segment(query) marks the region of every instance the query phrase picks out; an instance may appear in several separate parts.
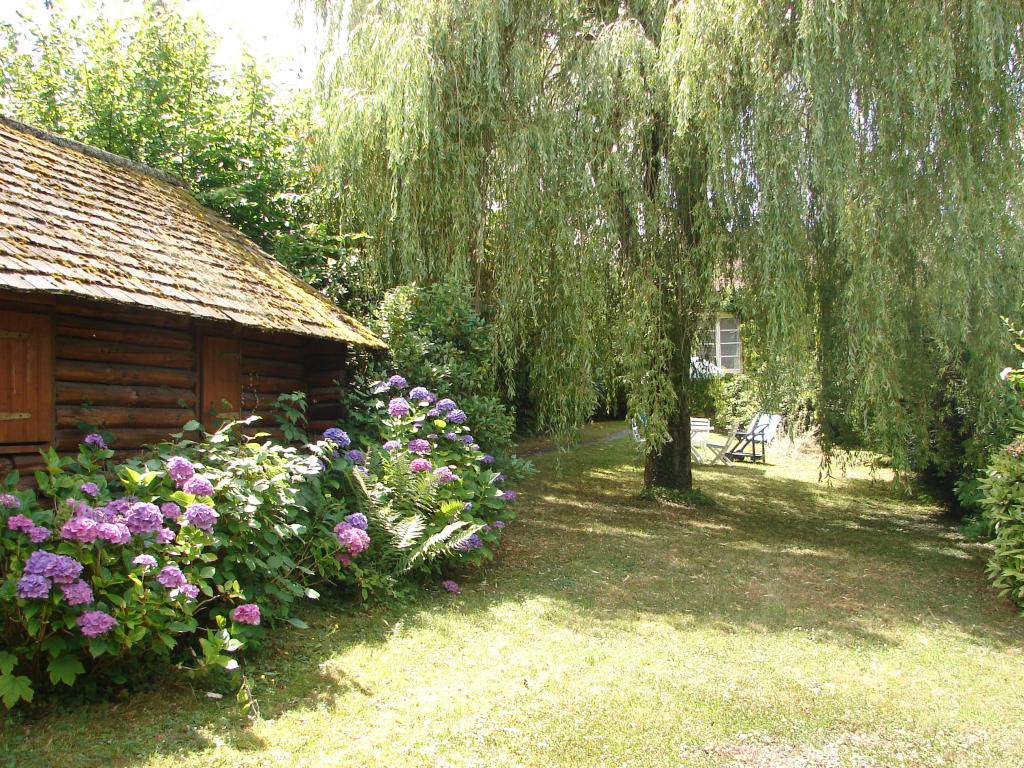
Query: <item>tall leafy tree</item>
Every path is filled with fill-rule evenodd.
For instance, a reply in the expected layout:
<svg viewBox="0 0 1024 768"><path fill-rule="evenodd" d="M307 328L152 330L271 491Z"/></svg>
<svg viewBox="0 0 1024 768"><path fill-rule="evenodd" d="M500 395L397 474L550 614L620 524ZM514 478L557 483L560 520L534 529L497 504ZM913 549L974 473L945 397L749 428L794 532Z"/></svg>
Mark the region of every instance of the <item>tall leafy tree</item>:
<svg viewBox="0 0 1024 768"><path fill-rule="evenodd" d="M942 0L894 5L880 0L811 3L792 0L617 0L613 2L378 0L315 0L316 8L339 26L344 48L322 83L327 114L325 194L341 201L348 222L372 236L363 267L381 283L456 277L470 282L493 321L502 365L524 368L543 424L562 434L591 412L596 381L616 358L632 413L647 416L647 482L689 487L689 359L724 278L736 275L763 355L780 372L808 354L817 357L819 416L827 445L861 443L888 452L904 470L936 459L936 400L948 396L981 436L999 425L994 380L1007 352L1001 321L1021 300L1021 7L1001 2Z"/></svg>
<svg viewBox="0 0 1024 768"><path fill-rule="evenodd" d="M285 100L276 94L266 71L247 53L232 73L224 73L212 60L219 41L200 18L182 13L174 3L150 0L131 19L114 19L104 13L102 0L88 4L80 16L67 17L59 4L29 22L24 32L5 27L0 42L0 108L8 115L176 175L186 181L202 202L213 207L265 248L290 261L305 241L303 228L314 224L307 192L303 133L309 126L308 104L300 94Z"/></svg>

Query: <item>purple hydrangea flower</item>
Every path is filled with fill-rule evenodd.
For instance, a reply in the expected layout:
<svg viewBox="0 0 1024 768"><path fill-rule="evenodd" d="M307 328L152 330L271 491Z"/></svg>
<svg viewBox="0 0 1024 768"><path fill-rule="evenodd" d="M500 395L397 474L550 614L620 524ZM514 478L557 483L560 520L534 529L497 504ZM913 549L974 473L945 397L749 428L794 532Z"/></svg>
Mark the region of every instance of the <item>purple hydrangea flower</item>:
<svg viewBox="0 0 1024 768"><path fill-rule="evenodd" d="M108 516L113 517L117 515L126 515L132 506L140 500L136 497L131 497L124 497L112 500L106 505L105 510Z"/></svg>
<svg viewBox="0 0 1024 768"><path fill-rule="evenodd" d="M366 532L344 521L335 526L334 531L341 545L346 548L349 555L356 555L365 550L370 545L370 538Z"/></svg>
<svg viewBox="0 0 1024 768"><path fill-rule="evenodd" d="M349 523L353 527L366 531L368 527L368 521L366 515L357 511L345 517L345 521Z"/></svg>
<svg viewBox="0 0 1024 768"><path fill-rule="evenodd" d="M81 580L77 580L67 584L61 584L61 590L68 605L72 605L88 604L93 602L94 598L92 590L89 584Z"/></svg>
<svg viewBox="0 0 1024 768"><path fill-rule="evenodd" d="M454 474L450 468L445 465L434 470L433 473L438 483L442 484L459 480L460 479L458 475Z"/></svg>
<svg viewBox="0 0 1024 768"><path fill-rule="evenodd" d="M236 607L231 614L232 619L237 622L252 625L256 625L260 624L261 618L259 607L255 604L243 604Z"/></svg>
<svg viewBox="0 0 1024 768"><path fill-rule="evenodd" d="M141 554L132 559L133 564L146 570L157 566L157 561L154 556L147 554Z"/></svg>
<svg viewBox="0 0 1024 768"><path fill-rule="evenodd" d="M449 411L446 417L447 421L454 424L464 424L468 418L462 410L454 409Z"/></svg>
<svg viewBox="0 0 1024 768"><path fill-rule="evenodd" d="M471 450L479 450L480 446L476 443L474 443L469 446Z"/></svg>
<svg viewBox="0 0 1024 768"><path fill-rule="evenodd" d="M156 580L163 586L168 589L180 589L185 586L187 582L182 572L179 567L172 565L166 565L159 573Z"/></svg>
<svg viewBox="0 0 1024 768"><path fill-rule="evenodd" d="M87 495L96 498L99 494L99 488L97 484L93 482L86 482L81 485L81 491Z"/></svg>
<svg viewBox="0 0 1024 768"><path fill-rule="evenodd" d="M195 469L189 460L183 457L177 456L173 456L166 461L167 472L179 487L187 480L195 474Z"/></svg>
<svg viewBox="0 0 1024 768"><path fill-rule="evenodd" d="M452 441L456 441L459 437L453 432L448 432L444 434L445 439Z"/></svg>
<svg viewBox="0 0 1024 768"><path fill-rule="evenodd" d="M168 520L175 521L181 516L181 510L179 505L173 502L165 502L160 505L160 510L163 517Z"/></svg>
<svg viewBox="0 0 1024 768"><path fill-rule="evenodd" d="M107 447L101 435L94 433L90 433L85 436L82 443L92 445L98 449L106 449Z"/></svg>
<svg viewBox="0 0 1024 768"><path fill-rule="evenodd" d="M495 483L500 483L504 482L504 478L503 474L499 473L498 472L493 479L494 484Z"/></svg>
<svg viewBox="0 0 1024 768"><path fill-rule="evenodd" d="M409 397L413 400L420 402L426 402L431 403L436 401L436 396L424 387L418 386L410 390Z"/></svg>
<svg viewBox="0 0 1024 768"><path fill-rule="evenodd" d="M7 493L3 494L0 494L0 505L9 509L17 509L21 507L20 499L12 494Z"/></svg>
<svg viewBox="0 0 1024 768"><path fill-rule="evenodd" d="M331 427L323 432L323 438L331 441L341 448L344 448L350 445L351 441L347 433L340 429Z"/></svg>
<svg viewBox="0 0 1024 768"><path fill-rule="evenodd" d="M119 624L116 619L102 611L86 611L76 621L83 635L90 637L95 637L105 633Z"/></svg>
<svg viewBox="0 0 1024 768"><path fill-rule="evenodd" d="M186 522L201 530L210 531L220 515L210 505L199 503L189 504L185 511L184 515Z"/></svg>
<svg viewBox="0 0 1024 768"><path fill-rule="evenodd" d="M410 463L410 471L414 472L427 471L431 470L431 464L429 460L424 458L415 458Z"/></svg>
<svg viewBox="0 0 1024 768"><path fill-rule="evenodd" d="M461 443L465 445L469 445L474 442L474 438L470 435L466 434L468 435L463 435L460 439Z"/></svg>
<svg viewBox="0 0 1024 768"><path fill-rule="evenodd" d="M436 403L437 409L441 412L446 412L456 408L456 403L452 400L448 398L444 398Z"/></svg>
<svg viewBox="0 0 1024 768"><path fill-rule="evenodd" d="M498 520L493 523L493 527L498 529L502 529L506 527L506 523L504 521Z"/></svg>
<svg viewBox="0 0 1024 768"><path fill-rule="evenodd" d="M28 574L42 576L50 570L51 566L57 555L44 550L35 550L26 561L23 570L24 574Z"/></svg>
<svg viewBox="0 0 1024 768"><path fill-rule="evenodd" d="M344 458L353 463L359 465L363 464L365 460L365 455L360 449L352 449L345 454Z"/></svg>
<svg viewBox="0 0 1024 768"><path fill-rule="evenodd" d="M37 544L42 542L49 538L52 532L47 528L40 526L34 526L29 532L29 538L31 542Z"/></svg>
<svg viewBox="0 0 1024 768"><path fill-rule="evenodd" d="M463 506L463 511L470 511L473 507L472 503L468 502L465 502Z"/></svg>
<svg viewBox="0 0 1024 768"><path fill-rule="evenodd" d="M407 401L401 397L391 398L388 404L387 410L390 415L396 417L406 417L410 412L410 407Z"/></svg>
<svg viewBox="0 0 1024 768"><path fill-rule="evenodd" d="M195 475L183 483L181 487L184 492L199 497L212 497L214 490L213 486L209 479L201 475Z"/></svg>
<svg viewBox="0 0 1024 768"><path fill-rule="evenodd" d="M488 454L483 456L478 459L483 464L490 464L494 462L494 457Z"/></svg>
<svg viewBox="0 0 1024 768"><path fill-rule="evenodd" d="M12 531L30 532L35 526L34 522L24 515L20 514L11 515L7 520L7 527Z"/></svg>
<svg viewBox="0 0 1024 768"><path fill-rule="evenodd" d="M55 583L64 584L70 583L77 579L83 570L83 565L70 556L62 555L53 555L46 564L41 575L49 579Z"/></svg>
<svg viewBox="0 0 1024 768"><path fill-rule="evenodd" d="M454 594L459 594L459 585L455 581L447 580L442 582L441 586L446 590Z"/></svg>
<svg viewBox="0 0 1024 768"><path fill-rule="evenodd" d="M125 523L131 534L140 534L157 531L163 526L163 516L159 508L154 504L147 502L139 502L131 506L125 518Z"/></svg>
<svg viewBox="0 0 1024 768"><path fill-rule="evenodd" d="M418 438L410 441L408 447L411 453L422 454L429 453L431 449L429 442L426 439Z"/></svg>
<svg viewBox="0 0 1024 768"><path fill-rule="evenodd" d="M427 435L427 439L432 440L436 440L439 436L435 433L431 433Z"/></svg>
<svg viewBox="0 0 1024 768"><path fill-rule="evenodd" d="M24 574L18 582L16 590L17 597L23 599L43 599L49 596L52 585L50 580L40 575L32 574Z"/></svg>
<svg viewBox="0 0 1024 768"><path fill-rule="evenodd" d="M502 493L502 497L507 501L513 501L517 498L517 494L511 490L506 490Z"/></svg>
<svg viewBox="0 0 1024 768"><path fill-rule="evenodd" d="M175 540L176 536L174 531L166 527L161 529L157 534L157 542L163 544L171 543Z"/></svg>
<svg viewBox="0 0 1024 768"><path fill-rule="evenodd" d="M479 548L483 546L483 542L477 534L473 534L466 539L455 545L454 549L461 551L466 552Z"/></svg>
<svg viewBox="0 0 1024 768"><path fill-rule="evenodd" d="M431 419L435 419L440 417L441 413L437 408L432 408L426 412L426 417Z"/></svg>
<svg viewBox="0 0 1024 768"><path fill-rule="evenodd" d="M382 449L387 451L396 450L401 448L401 443L397 440L388 440L383 444Z"/></svg>
<svg viewBox="0 0 1024 768"><path fill-rule="evenodd" d="M371 392L374 394L378 394L382 393L390 387L386 381L376 381L371 384Z"/></svg>
<svg viewBox="0 0 1024 768"><path fill-rule="evenodd" d="M125 523L111 522L101 522L96 525L96 530L97 538L104 540L112 544L125 544L129 542L131 538L131 532Z"/></svg>
<svg viewBox="0 0 1024 768"><path fill-rule="evenodd" d="M180 588L181 593L184 594L187 599L192 600L196 599L198 596L200 591L198 586L187 583Z"/></svg>
<svg viewBox="0 0 1024 768"><path fill-rule="evenodd" d="M405 378L399 375L393 375L387 380L387 384L391 387L398 389L403 389L407 387L407 382Z"/></svg>

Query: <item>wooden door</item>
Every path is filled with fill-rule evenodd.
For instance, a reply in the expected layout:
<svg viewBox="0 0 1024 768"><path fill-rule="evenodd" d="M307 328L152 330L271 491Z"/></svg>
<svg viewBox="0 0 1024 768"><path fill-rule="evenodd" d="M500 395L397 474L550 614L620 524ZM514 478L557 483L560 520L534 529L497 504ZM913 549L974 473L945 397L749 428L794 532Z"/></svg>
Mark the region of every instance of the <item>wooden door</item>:
<svg viewBox="0 0 1024 768"><path fill-rule="evenodd" d="M199 361L200 403L200 413L202 421L207 430L213 431L225 421L240 418L241 388L241 357L239 340L235 338L205 336L201 338Z"/></svg>
<svg viewBox="0 0 1024 768"><path fill-rule="evenodd" d="M49 444L53 437L54 401L54 378L53 367L54 345L52 317L46 314L0 310L0 446Z"/></svg>

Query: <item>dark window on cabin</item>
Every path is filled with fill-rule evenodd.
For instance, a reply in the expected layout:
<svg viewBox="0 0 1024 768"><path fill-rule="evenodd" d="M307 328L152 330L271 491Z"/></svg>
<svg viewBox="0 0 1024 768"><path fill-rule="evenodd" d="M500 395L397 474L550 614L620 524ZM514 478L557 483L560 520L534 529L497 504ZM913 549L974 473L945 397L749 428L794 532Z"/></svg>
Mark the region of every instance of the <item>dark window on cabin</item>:
<svg viewBox="0 0 1024 768"><path fill-rule="evenodd" d="M46 314L0 310L0 446L33 446L50 443L53 437L54 392L53 349L53 329L52 318Z"/></svg>
<svg viewBox="0 0 1024 768"><path fill-rule="evenodd" d="M236 419L240 417L241 386L241 355L239 339L211 336L203 336L200 346L199 367L201 418L205 427L212 431L228 419Z"/></svg>

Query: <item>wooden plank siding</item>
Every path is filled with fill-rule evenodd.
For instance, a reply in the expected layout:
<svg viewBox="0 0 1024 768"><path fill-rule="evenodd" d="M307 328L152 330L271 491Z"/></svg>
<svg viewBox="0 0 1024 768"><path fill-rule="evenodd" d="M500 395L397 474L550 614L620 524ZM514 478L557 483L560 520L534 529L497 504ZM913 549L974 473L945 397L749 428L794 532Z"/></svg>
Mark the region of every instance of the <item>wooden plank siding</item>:
<svg viewBox="0 0 1024 768"><path fill-rule="evenodd" d="M262 418L251 430L280 435L270 404L281 394L302 391L308 395L311 433L335 424L342 415L341 399L334 382L346 383L346 344L205 321L166 313L135 310L59 297L45 302L19 302L22 295L0 292L0 413L33 413L33 420L21 419L17 436L7 421L0 421L0 474L17 467L24 475L42 464L38 449L51 444L62 454L73 454L87 431L110 432L116 437L111 446L121 457L137 453L143 446L163 440L194 418L211 429L220 422L209 415L237 417L255 413ZM28 391L35 399L30 408L17 405ZM19 370L17 383L9 370Z"/></svg>

